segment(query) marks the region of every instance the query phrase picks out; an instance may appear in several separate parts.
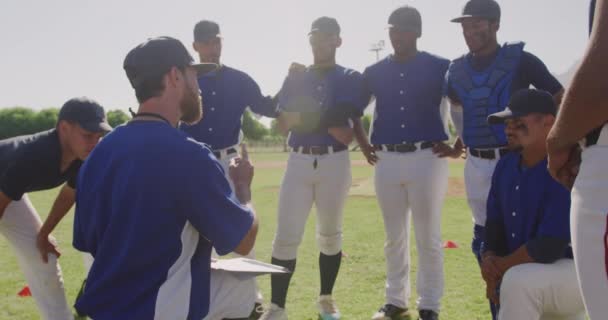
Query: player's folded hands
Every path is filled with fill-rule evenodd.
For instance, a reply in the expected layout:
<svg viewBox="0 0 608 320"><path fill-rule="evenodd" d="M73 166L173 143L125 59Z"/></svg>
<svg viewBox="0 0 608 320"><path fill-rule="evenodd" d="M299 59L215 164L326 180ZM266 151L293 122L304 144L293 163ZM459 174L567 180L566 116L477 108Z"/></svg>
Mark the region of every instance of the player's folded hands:
<svg viewBox="0 0 608 320"><path fill-rule="evenodd" d="M494 256L488 256L483 259L481 265L481 271L483 279L487 282L496 282L502 277L502 273L498 265L498 257Z"/></svg>

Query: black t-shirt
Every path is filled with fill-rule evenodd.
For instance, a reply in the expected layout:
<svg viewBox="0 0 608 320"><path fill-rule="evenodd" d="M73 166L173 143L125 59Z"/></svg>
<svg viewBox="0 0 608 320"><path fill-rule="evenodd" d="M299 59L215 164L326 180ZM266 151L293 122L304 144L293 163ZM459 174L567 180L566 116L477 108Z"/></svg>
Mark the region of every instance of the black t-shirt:
<svg viewBox="0 0 608 320"><path fill-rule="evenodd" d="M30 135L20 136L0 141L0 190L14 201L20 200L25 193L49 189L56 187L67 181L70 187L76 188L76 176L83 161L75 160L64 172L60 172L61 159L62 153L58 133L55 129Z"/></svg>
<svg viewBox="0 0 608 320"><path fill-rule="evenodd" d="M537 89L544 90L554 95L564 88L560 83L549 71L545 64L536 56L526 51L523 51L518 69L516 70L511 87L511 93L515 92L519 90L529 88L531 84ZM480 72L489 67L494 61L500 50L497 50L495 54L487 57L475 57L469 54L467 58L474 70ZM456 103L461 103L461 102L456 92L450 84L448 91L448 96L450 100Z"/></svg>

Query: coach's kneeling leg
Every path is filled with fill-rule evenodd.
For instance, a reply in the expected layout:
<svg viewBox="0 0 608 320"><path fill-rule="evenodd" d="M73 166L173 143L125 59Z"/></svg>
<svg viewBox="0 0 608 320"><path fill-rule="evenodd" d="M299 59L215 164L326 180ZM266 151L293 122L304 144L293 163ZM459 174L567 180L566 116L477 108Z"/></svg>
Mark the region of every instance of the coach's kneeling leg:
<svg viewBox="0 0 608 320"><path fill-rule="evenodd" d="M584 307L578 287L574 264L571 259L562 259L550 264L530 263L516 266L508 270L503 277L500 290L500 303L499 320L513 320L526 319L535 320L539 319L543 320L554 319L573 320L584 319Z"/></svg>
<svg viewBox="0 0 608 320"><path fill-rule="evenodd" d="M256 286L255 285L255 277L248 275L212 269L210 273L210 288L209 311L204 320L212 320L228 318L248 318L254 306Z"/></svg>

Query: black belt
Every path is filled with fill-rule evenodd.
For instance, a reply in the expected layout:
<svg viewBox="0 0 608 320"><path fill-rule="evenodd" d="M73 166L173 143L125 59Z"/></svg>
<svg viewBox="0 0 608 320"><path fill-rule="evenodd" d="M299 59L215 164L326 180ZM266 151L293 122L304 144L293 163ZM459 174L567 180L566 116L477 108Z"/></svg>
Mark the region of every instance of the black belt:
<svg viewBox="0 0 608 320"><path fill-rule="evenodd" d="M491 160L496 159L496 155L495 150L497 149L485 149L485 150L469 148L469 152L472 156L480 158L485 159ZM506 148L497 148L499 151L500 158L501 157L508 153L510 150Z"/></svg>
<svg viewBox="0 0 608 320"><path fill-rule="evenodd" d="M347 146L341 145L339 146L306 146L296 147L292 148L292 151L297 153L313 155L324 155L330 153L330 147L334 153L343 151L347 149Z"/></svg>
<svg viewBox="0 0 608 320"><path fill-rule="evenodd" d="M390 144L374 145L374 149L378 151L383 151L403 153L407 153L417 151L418 147L413 143L407 143L405 144L396 144L392 145ZM435 143L433 142L421 142L419 150L429 149L433 147Z"/></svg>
<svg viewBox="0 0 608 320"><path fill-rule="evenodd" d="M226 155L231 155L229 154L237 153L237 150L234 148L230 148L226 150ZM213 151L213 153L217 159L221 159L221 152L219 151Z"/></svg>

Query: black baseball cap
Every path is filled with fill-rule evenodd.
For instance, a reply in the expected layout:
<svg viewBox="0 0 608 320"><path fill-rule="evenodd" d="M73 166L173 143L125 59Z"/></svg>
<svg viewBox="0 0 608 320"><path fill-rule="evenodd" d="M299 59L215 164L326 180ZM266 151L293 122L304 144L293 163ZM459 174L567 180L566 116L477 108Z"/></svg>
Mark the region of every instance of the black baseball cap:
<svg viewBox="0 0 608 320"><path fill-rule="evenodd" d="M178 40L170 37L159 37L155 38L151 38L132 49L127 55L124 61L123 67L132 86L136 88L149 78L155 76L163 75L173 67L194 67L199 75L207 73L216 70L218 66L212 63L195 63L192 57L188 52L184 45Z"/></svg>
<svg viewBox="0 0 608 320"><path fill-rule="evenodd" d="M319 32L327 34L333 34L340 35L341 30L339 25L336 19L334 18L323 16L313 21L309 35L315 32Z"/></svg>
<svg viewBox="0 0 608 320"><path fill-rule="evenodd" d="M388 19L388 24L389 28L394 28L400 31L409 31L416 32L421 36L422 26L422 20L421 16L419 12L416 8L409 6L403 6L394 10L390 15Z"/></svg>
<svg viewBox="0 0 608 320"><path fill-rule="evenodd" d="M219 25L216 22L208 20L202 20L195 25L194 30L194 40L200 42L206 41L215 38L221 38Z"/></svg>
<svg viewBox="0 0 608 320"><path fill-rule="evenodd" d="M524 116L534 113L556 115L557 109L553 96L549 93L545 91L534 89L523 89L514 93L510 99L508 107L503 111L489 115L488 118L488 124L501 124L505 122L505 120Z"/></svg>
<svg viewBox="0 0 608 320"><path fill-rule="evenodd" d="M465 5L462 11L462 15L451 20L451 22L460 23L465 19L470 18L481 18L496 21L500 21L501 15L501 10L499 5L496 1L492 0L469 0Z"/></svg>
<svg viewBox="0 0 608 320"><path fill-rule="evenodd" d="M112 130L112 128L107 121L107 119L103 107L95 101L85 97L69 99L61 108L58 115L58 121L64 120L70 122L79 124L84 129L90 132L108 132Z"/></svg>

